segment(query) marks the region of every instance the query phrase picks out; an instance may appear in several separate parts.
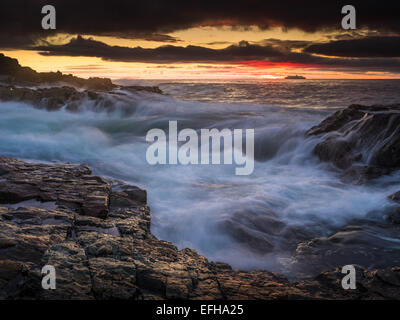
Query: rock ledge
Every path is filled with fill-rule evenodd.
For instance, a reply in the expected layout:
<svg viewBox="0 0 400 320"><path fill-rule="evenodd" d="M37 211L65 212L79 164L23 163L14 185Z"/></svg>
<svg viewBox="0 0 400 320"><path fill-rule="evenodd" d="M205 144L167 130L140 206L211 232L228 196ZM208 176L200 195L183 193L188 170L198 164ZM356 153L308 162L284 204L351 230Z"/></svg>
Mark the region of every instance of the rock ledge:
<svg viewBox="0 0 400 320"><path fill-rule="evenodd" d="M341 288L340 282L343 276L338 270L323 273L313 280L291 283L285 277L266 271L247 271L233 270L228 264L210 262L190 249L178 250L173 244L156 239L150 232L150 211L146 203L146 191L116 181L111 181L92 175L88 165L28 163L0 156L0 299L339 299L392 299L400 297L400 268L370 271L359 269L358 289L346 291ZM57 275L57 290L45 290L41 288L41 268L45 265L55 266Z"/></svg>

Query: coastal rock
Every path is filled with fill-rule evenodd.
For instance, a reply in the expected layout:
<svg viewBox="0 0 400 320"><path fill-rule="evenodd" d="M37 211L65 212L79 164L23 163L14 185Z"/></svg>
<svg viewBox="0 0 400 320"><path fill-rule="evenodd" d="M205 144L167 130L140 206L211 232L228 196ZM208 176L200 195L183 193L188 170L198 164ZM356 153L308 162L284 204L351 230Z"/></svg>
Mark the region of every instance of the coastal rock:
<svg viewBox="0 0 400 320"><path fill-rule="evenodd" d="M157 299L340 299L400 298L399 282L399 270L395 268L376 271L359 270L363 275L362 289L349 293L339 286L343 274L330 271L308 281L290 282L283 276L266 271L249 271L233 270L228 264L211 262L191 249L178 250L172 243L156 239L150 232L150 211L146 203L146 191L118 181L109 181L91 174L87 165L28 163L0 156L0 169L3 192L9 187L13 195L2 193L0 197L0 299ZM41 286L41 268L46 265L53 265L56 271L56 290L44 290ZM278 224L274 230L281 228Z"/></svg>
<svg viewBox="0 0 400 320"><path fill-rule="evenodd" d="M399 191L395 193L390 196L390 199L400 204L400 191Z"/></svg>
<svg viewBox="0 0 400 320"><path fill-rule="evenodd" d="M115 110L115 105L118 101L129 110L129 103L124 100L125 95L121 91L119 92L99 93L87 90L83 91L80 91L72 87L64 86L45 88L40 88L34 89L25 87L7 86L0 86L0 101L11 101L27 103L32 105L37 108L44 109L48 111L57 111L63 108L71 112L77 112L84 110L82 104L85 104L87 108L93 111L106 111L111 112ZM158 87L139 87L135 92L143 91L153 93L160 93Z"/></svg>
<svg viewBox="0 0 400 320"><path fill-rule="evenodd" d="M76 90L71 87L58 87L38 89L21 88L10 86L0 86L0 100L5 101L12 101L28 103L40 108L44 108L49 111L57 111L65 105L70 110L73 103L84 98L85 94Z"/></svg>
<svg viewBox="0 0 400 320"><path fill-rule="evenodd" d="M315 146L314 153L323 161L330 161L337 167L344 170L344 176L349 180L357 183L361 183L400 168L400 105L382 106L370 106L352 105L346 109L338 111L324 120L318 125L310 129L307 133L309 135L321 135L322 141Z"/></svg>
<svg viewBox="0 0 400 320"><path fill-rule="evenodd" d="M301 292L314 292L313 299L319 299L324 300L333 298L343 300L347 299L366 300L382 300L386 299L391 300L397 300L400 287L399 283L400 277L400 268L389 268L377 270L368 270L360 268L356 266L356 289L350 290L343 290L341 286L341 282L344 276L341 272L341 268L338 268L333 271L327 271L320 274L313 280L299 282L294 286Z"/></svg>
<svg viewBox="0 0 400 320"><path fill-rule="evenodd" d="M328 237L322 237L303 242L298 245L293 263L291 269L294 274L312 274L317 275L322 272L334 269L337 266L352 265L356 264L362 267L371 269L375 268L384 269L400 265L399 231L399 227L389 225L375 221L371 222L353 221L353 223L336 232Z"/></svg>
<svg viewBox="0 0 400 320"><path fill-rule="evenodd" d="M97 77L86 79L76 77L70 74L66 75L59 72L45 72L39 73L28 67L21 67L17 60L7 57L0 53L0 101L16 101L29 103L37 107L52 111L58 110L65 106L66 110L74 112L80 111L80 106L81 102L88 101L93 110L108 111L114 111L115 99L129 93L135 94L145 92L154 94L164 94L157 86L121 86L114 84L109 78L97 78Z"/></svg>
<svg viewBox="0 0 400 320"><path fill-rule="evenodd" d="M249 209L236 212L226 217L221 218L217 225L218 231L228 235L232 238L232 242L239 245L247 250L261 255L272 252L278 245L280 250L287 250L292 251L296 249L296 244L300 242L304 241L313 237L312 233L306 229L293 225L287 225L281 218L267 207L259 206Z"/></svg>
<svg viewBox="0 0 400 320"><path fill-rule="evenodd" d="M218 224L218 228L220 231L229 235L237 242L244 246L249 250L255 251L261 253L266 253L271 251L274 247L274 238L284 227L284 223L278 219L277 215L266 208L261 208L258 210L252 210L240 211L233 214L230 217L222 219Z"/></svg>
<svg viewBox="0 0 400 320"><path fill-rule="evenodd" d="M396 224L399 224L400 226L400 191L397 192L389 196L389 200L390 199L396 203L397 203L397 206L389 213L388 217L390 221Z"/></svg>
<svg viewBox="0 0 400 320"><path fill-rule="evenodd" d="M66 75L59 72L37 72L28 67L22 67L17 60L7 57L3 54L0 54L0 75L3 82L12 85L22 85L26 86L43 85L66 84L73 86L90 90L103 91L109 91L117 87L109 78L99 78L95 77L87 79L76 77L70 74Z"/></svg>
<svg viewBox="0 0 400 320"><path fill-rule="evenodd" d="M83 215L93 216L101 218L106 218L108 212L110 191L111 187L110 183L91 175L90 169L85 165L78 165L66 164L61 169L58 165L26 163L12 159L0 157L0 161L7 172L1 176L0 187L0 203L7 204L13 204L28 200L35 200L42 203L53 202L57 204L60 208L67 208L72 209Z"/></svg>

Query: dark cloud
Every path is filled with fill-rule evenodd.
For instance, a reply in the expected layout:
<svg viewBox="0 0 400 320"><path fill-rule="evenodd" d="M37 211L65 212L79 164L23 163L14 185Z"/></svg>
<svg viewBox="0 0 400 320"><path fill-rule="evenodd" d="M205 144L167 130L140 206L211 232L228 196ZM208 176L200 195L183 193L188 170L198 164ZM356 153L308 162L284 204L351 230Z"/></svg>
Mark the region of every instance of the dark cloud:
<svg viewBox="0 0 400 320"><path fill-rule="evenodd" d="M33 33L25 34L14 34L10 37L10 33L8 33L0 31L0 48L5 49L14 49L27 48L35 44L36 41L42 37L42 35L38 33L34 34Z"/></svg>
<svg viewBox="0 0 400 320"><path fill-rule="evenodd" d="M283 54L280 50L267 46L252 45L245 41L240 42L238 45L232 45L222 49L214 49L198 46L187 46L187 47L167 45L152 49L139 47L132 48L117 46L110 46L102 42L80 36L71 39L69 43L62 45L37 46L31 49L41 51L41 55L52 56L76 56L99 57L105 60L132 62L165 63L174 63L181 62L185 63L192 62L222 62L265 59L267 57L277 57Z"/></svg>
<svg viewBox="0 0 400 320"><path fill-rule="evenodd" d="M175 43L181 41L180 39L165 34L153 33L145 34L147 33L136 33L132 32L124 33L120 32L119 34L118 32L108 33L105 32L100 35L104 36L108 36L117 37L123 39L129 39L142 40L151 41L164 42Z"/></svg>
<svg viewBox="0 0 400 320"><path fill-rule="evenodd" d="M78 36L65 45L54 45L34 47L33 50L39 50L42 55L47 56L75 56L98 57L105 60L131 62L160 63L158 64L177 63L233 63L246 64L256 66L268 66L268 65L289 63L308 68L324 68L347 69L355 71L359 70L400 72L400 59L375 57L367 58L332 58L316 56L306 52L293 52L285 48L286 41L279 47L277 41L273 41L275 45L259 45L253 44L243 41L236 45L232 45L222 49L214 49L197 46L189 46L185 47L168 45L155 48L145 48L137 47L133 48L117 46L110 46L102 42L89 39Z"/></svg>
<svg viewBox="0 0 400 320"><path fill-rule="evenodd" d="M341 9L348 1L328 1L312 0L296 1L284 0L280 1L252 0L242 1L214 0L194 1L186 0L176 1L154 0L150 1L104 0L89 0L85 1L77 0L52 0L51 4L55 6L57 11L57 31L41 31L41 7L51 2L45 0L1 0L0 5L0 40L7 40L0 43L0 48L29 46L35 39L56 33L62 33L91 35L112 35L126 37L135 37L145 35L153 40L158 38L162 41L175 41L167 38L170 32L198 26L217 26L228 25L236 29L247 28L251 26L257 26L261 28L268 28L272 26L280 26L284 29L297 28L312 32L318 30L333 29L340 30ZM357 26L381 30L388 30L400 32L400 1L394 2L367 0L354 0L350 2L357 8ZM25 37L25 44L20 41L14 43L8 38L15 37Z"/></svg>
<svg viewBox="0 0 400 320"><path fill-rule="evenodd" d="M358 39L353 39L332 41L325 43L312 44L305 49L305 52L313 53L330 56L351 57L400 57L400 36L393 36L383 37L378 36L374 37L369 37Z"/></svg>
<svg viewBox="0 0 400 320"><path fill-rule="evenodd" d="M104 60L133 62L170 63L254 63L291 63L313 68L343 68L357 72L361 70L399 72L400 42L400 1L390 2L367 0L355 0L350 2L356 7L358 30L345 32L341 28L341 9L348 1L324 1L311 0L297 1L283 0L279 1L253 0L242 1L214 0L195 1L185 0L167 1L163 0L139 1L116 0L108 1L54 0L50 2L46 0L1 0L0 5L0 49L22 49L39 50L43 56L75 56L98 57ZM247 30L251 25L261 28L280 27L284 30L296 28L309 32L331 30L336 30L335 37L324 43L312 43L308 41L269 39L256 43L242 42L238 44L225 43L226 48L214 49L203 46L179 46L179 39L173 37L168 33L197 26L228 26L236 30ZM54 45L46 42L46 36L60 36L65 35L98 35L163 42L167 44L154 48L112 46L86 37L76 37L63 45ZM47 4L55 5L57 12L57 31L41 30L41 7Z"/></svg>
<svg viewBox="0 0 400 320"><path fill-rule="evenodd" d="M226 41L216 41L212 42L205 43L203 44L211 46L216 45L226 45L233 44L232 42Z"/></svg>
<svg viewBox="0 0 400 320"><path fill-rule="evenodd" d="M68 66L64 67L68 70L74 70L72 71L81 70L91 70L95 69L100 70L104 70L108 69L106 67L93 64L88 64L88 65L70 66Z"/></svg>
<svg viewBox="0 0 400 320"><path fill-rule="evenodd" d="M261 41L257 42L257 44L262 45L267 45L287 50L303 48L313 43L311 41L293 40L284 40L272 38L268 39L265 39Z"/></svg>
<svg viewBox="0 0 400 320"><path fill-rule="evenodd" d="M197 65L197 68L210 69L232 69L236 68L234 66L222 65L216 65L218 66L212 65Z"/></svg>

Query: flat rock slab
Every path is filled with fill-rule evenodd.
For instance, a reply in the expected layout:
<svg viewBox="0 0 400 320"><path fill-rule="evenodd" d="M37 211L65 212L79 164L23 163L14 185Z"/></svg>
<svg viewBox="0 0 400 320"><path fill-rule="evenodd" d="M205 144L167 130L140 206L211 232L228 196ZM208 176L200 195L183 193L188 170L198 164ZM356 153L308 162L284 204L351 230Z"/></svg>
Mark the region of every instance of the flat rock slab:
<svg viewBox="0 0 400 320"><path fill-rule="evenodd" d="M60 208L67 208L84 215L106 218L108 213L111 184L105 180L98 177L93 176L88 166L84 165L76 165L68 164L62 165L26 163L12 159L0 157L0 168L2 173L0 184L0 203L9 206L23 202L28 203L27 201L38 201L43 203L42 207L49 202L53 202Z"/></svg>

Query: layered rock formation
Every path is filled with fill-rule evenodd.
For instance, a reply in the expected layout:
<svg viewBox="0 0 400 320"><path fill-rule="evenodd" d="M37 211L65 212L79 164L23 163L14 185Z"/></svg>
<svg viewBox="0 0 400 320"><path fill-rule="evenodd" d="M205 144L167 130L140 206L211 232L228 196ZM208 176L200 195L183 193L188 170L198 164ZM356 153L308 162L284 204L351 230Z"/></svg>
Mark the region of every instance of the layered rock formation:
<svg viewBox="0 0 400 320"><path fill-rule="evenodd" d="M206 299L356 299L363 298L368 299L400 298L400 268L370 271L359 269L358 290L343 291L340 282L343 276L338 270L321 274L313 280L292 283L282 276L265 271L244 271L234 270L226 264L210 262L190 249L179 250L171 243L157 239L150 233L150 211L146 203L146 191L116 181L110 181L93 175L87 165L28 163L0 156L0 299ZM41 286L41 268L45 265L53 265L56 270L56 290L44 290Z"/></svg>
<svg viewBox="0 0 400 320"><path fill-rule="evenodd" d="M363 183L369 180L391 172L400 168L400 105L384 106L372 106L352 105L346 109L338 111L324 120L318 125L310 129L307 134L310 135L321 135L324 140L315 146L314 153L323 161L330 161L337 167L344 170L344 176L349 180L356 183Z"/></svg>

